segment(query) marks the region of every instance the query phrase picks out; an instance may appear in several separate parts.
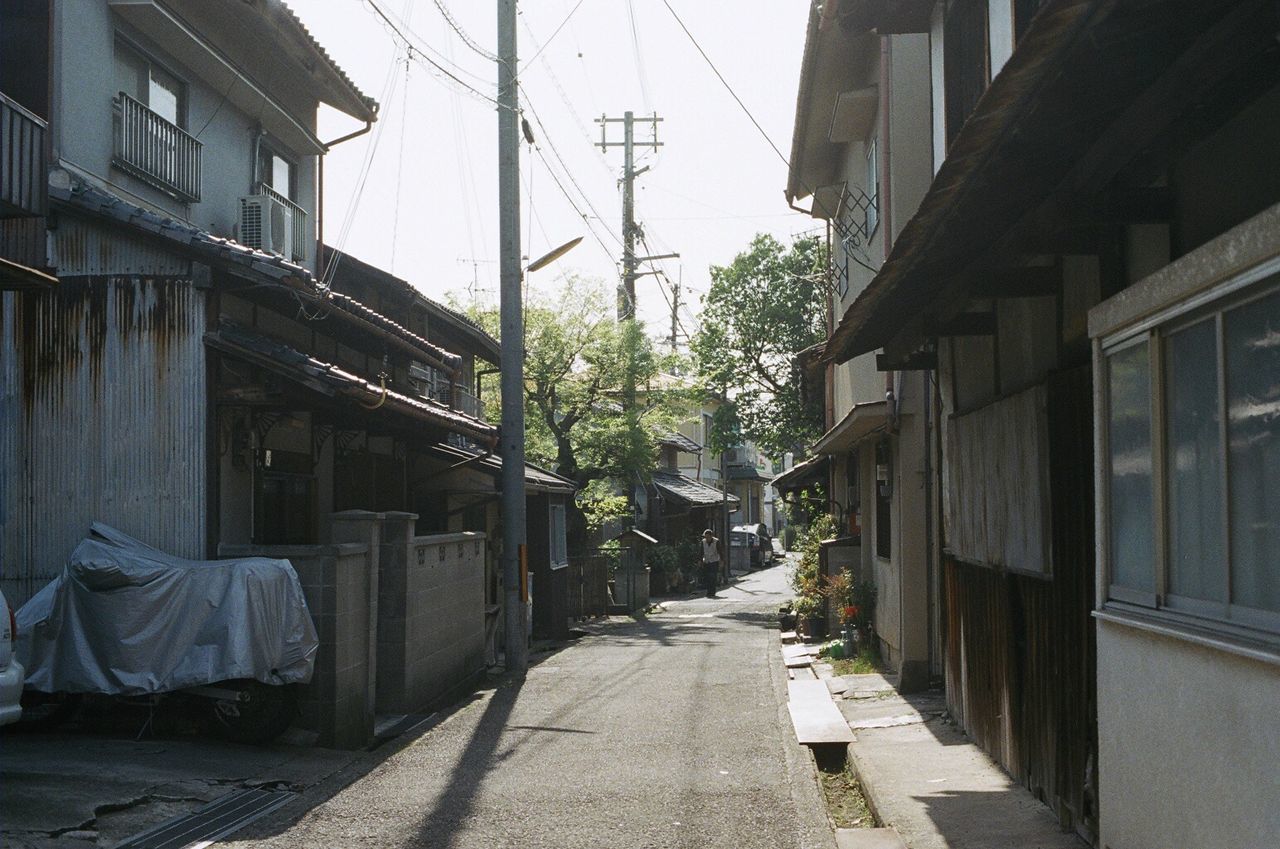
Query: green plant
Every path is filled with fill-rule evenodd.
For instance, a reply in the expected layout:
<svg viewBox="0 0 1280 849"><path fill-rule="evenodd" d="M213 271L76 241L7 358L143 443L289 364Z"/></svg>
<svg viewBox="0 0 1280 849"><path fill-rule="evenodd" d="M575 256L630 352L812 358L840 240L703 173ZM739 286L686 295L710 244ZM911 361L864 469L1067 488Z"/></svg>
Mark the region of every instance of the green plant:
<svg viewBox="0 0 1280 849"><path fill-rule="evenodd" d="M820 597L815 595L811 596L802 595L797 597L793 605L794 614L799 618L803 618L820 616L822 612L822 603Z"/></svg>

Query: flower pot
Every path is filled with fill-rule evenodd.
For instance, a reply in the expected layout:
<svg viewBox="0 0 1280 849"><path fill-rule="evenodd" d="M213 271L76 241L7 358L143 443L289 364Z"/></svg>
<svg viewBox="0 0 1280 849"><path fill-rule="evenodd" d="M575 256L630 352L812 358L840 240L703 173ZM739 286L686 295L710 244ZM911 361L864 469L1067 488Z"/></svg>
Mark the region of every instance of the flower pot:
<svg viewBox="0 0 1280 849"><path fill-rule="evenodd" d="M819 640L825 637L827 633L827 629L825 617L818 615L806 616L801 619L801 626L807 639L814 640Z"/></svg>

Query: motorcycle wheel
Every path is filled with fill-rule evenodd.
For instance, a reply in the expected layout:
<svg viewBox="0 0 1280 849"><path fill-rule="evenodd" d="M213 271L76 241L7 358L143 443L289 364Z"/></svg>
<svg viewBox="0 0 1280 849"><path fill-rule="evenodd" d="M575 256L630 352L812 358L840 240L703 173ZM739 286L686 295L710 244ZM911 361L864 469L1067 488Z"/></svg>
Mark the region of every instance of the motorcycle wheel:
<svg viewBox="0 0 1280 849"><path fill-rule="evenodd" d="M269 743L289 727L297 712L297 693L293 687L269 685L255 680L228 681L218 685L241 692L240 700L213 700L212 705L213 724L219 736L228 741L257 745Z"/></svg>
<svg viewBox="0 0 1280 849"><path fill-rule="evenodd" d="M38 732L52 731L70 719L77 711L83 698L81 693L46 693L30 690L22 692L21 700L22 714L18 723L18 728Z"/></svg>

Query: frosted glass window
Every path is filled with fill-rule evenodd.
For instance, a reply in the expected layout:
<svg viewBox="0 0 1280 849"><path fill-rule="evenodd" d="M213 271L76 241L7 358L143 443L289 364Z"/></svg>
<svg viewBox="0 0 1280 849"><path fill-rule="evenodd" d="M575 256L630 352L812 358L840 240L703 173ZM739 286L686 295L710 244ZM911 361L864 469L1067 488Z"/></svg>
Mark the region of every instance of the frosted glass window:
<svg viewBox="0 0 1280 849"><path fill-rule="evenodd" d="M1233 602L1253 609L1280 612L1280 293L1275 293L1225 313L1225 343L1228 423L1229 500L1231 523L1232 583Z"/></svg>
<svg viewBox="0 0 1280 849"><path fill-rule="evenodd" d="M1120 586L1143 591L1154 591L1152 461L1150 405L1151 389L1148 348L1144 343L1113 354L1108 361L1109 409L1109 432L1110 552L1113 582Z"/></svg>
<svg viewBox="0 0 1280 849"><path fill-rule="evenodd" d="M1216 325L1211 318L1167 336L1165 358L1168 506L1168 544L1169 592L1175 595L1221 602L1227 601L1227 576L1223 519L1222 452Z"/></svg>

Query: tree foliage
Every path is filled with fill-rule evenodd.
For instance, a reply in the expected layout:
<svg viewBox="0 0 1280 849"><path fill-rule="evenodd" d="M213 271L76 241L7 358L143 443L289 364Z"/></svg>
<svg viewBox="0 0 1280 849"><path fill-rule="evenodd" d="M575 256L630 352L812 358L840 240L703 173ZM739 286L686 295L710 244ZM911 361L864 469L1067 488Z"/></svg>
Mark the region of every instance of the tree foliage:
<svg viewBox="0 0 1280 849"><path fill-rule="evenodd" d="M826 299L822 281L827 249L819 237L800 238L788 248L772 236L761 234L727 266L711 268L712 287L703 301L701 328L691 343L700 376L707 386L726 395L731 400L717 411L713 431L713 449L732 446L740 439L752 441L771 457L800 449L820 435L821 413L803 402L799 376L792 363L796 353L825 339Z"/></svg>
<svg viewBox="0 0 1280 849"><path fill-rule="evenodd" d="M525 308L525 417L527 458L575 481L580 488L578 508L581 529L618 513L618 502L600 482L614 481L617 491L625 491L638 476L645 480L657 461L657 435L673 428L688 404L689 392L664 380L664 372L676 365L658 351L637 322L617 323L612 315L614 305L603 283L571 277L555 296L531 293ZM472 311L473 316L496 337L500 329L498 309ZM497 376L485 385L486 407L498 410ZM629 371L639 388L634 405L626 403Z"/></svg>

